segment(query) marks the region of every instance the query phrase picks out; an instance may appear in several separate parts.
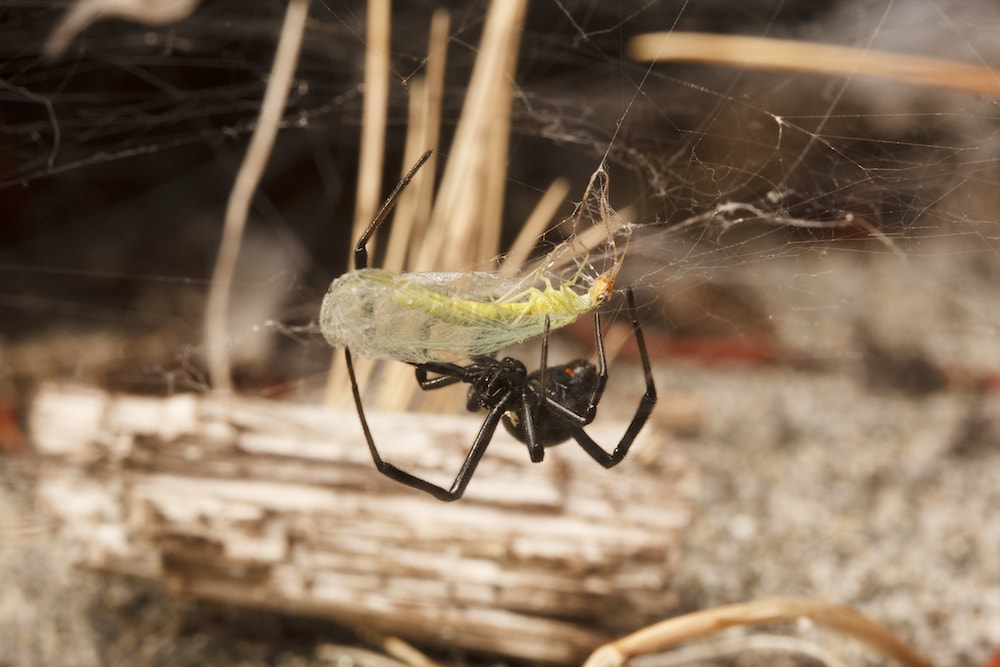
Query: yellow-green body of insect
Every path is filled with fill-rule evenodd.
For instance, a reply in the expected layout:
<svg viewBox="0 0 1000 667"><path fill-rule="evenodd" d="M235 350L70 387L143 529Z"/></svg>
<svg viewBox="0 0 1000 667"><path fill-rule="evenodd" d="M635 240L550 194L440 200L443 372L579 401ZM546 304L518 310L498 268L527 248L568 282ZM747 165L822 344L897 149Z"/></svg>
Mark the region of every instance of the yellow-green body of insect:
<svg viewBox="0 0 1000 667"><path fill-rule="evenodd" d="M348 273L333 281L323 301L319 320L322 331L330 345L349 348L353 353L370 358L388 358L414 363L457 360L478 355L487 355L542 334L548 316L551 330L570 324L582 314L596 309L608 298L614 286L611 273L597 276L589 287L577 284L579 273L555 287L547 275L539 279L541 270L517 279L484 272L444 272L396 273L378 269L363 269Z"/></svg>

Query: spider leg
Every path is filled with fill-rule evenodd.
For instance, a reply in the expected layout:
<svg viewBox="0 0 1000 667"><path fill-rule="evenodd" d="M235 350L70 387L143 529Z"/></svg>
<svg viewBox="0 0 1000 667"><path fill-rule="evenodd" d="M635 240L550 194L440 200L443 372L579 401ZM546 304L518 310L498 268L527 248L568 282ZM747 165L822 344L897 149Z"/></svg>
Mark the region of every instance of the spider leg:
<svg viewBox="0 0 1000 667"><path fill-rule="evenodd" d="M487 416L482 425L465 460L449 490L445 491L440 487L436 487L442 494L429 491L439 499L449 501L456 500L462 496L475 471L483 454L490 443L505 411L508 399L503 403L499 404L488 412Z"/></svg>
<svg viewBox="0 0 1000 667"><path fill-rule="evenodd" d="M539 386L544 390L547 386L547 373L548 367L547 362L548 348L550 333L550 318L546 314L544 322L543 334L541 341L541 350L539 370Z"/></svg>
<svg viewBox="0 0 1000 667"><path fill-rule="evenodd" d="M381 207L372 221L357 242L354 252L354 269L367 269L368 261L367 244L374 233L387 217L394 207L403 190L407 187L414 176L431 155L433 151L429 150L424 153L395 187Z"/></svg>
<svg viewBox="0 0 1000 667"><path fill-rule="evenodd" d="M623 460L638 434L648 419L657 400L657 396L648 354L638 317L634 294L630 288L626 293L634 334L639 351L644 373L646 388L632 419L624 435L610 454L584 432L581 424L570 428L573 437L592 458L606 468L613 467ZM603 348L598 328L598 342L600 367L606 380L606 372ZM600 390L594 392L599 402L604 382L600 381ZM596 411L596 402L592 401L588 411Z"/></svg>
<svg viewBox="0 0 1000 667"><path fill-rule="evenodd" d="M477 365L465 367L450 363L440 362L427 362L415 365L416 379L421 389L427 391L442 388L460 383L474 384L473 375L469 370ZM469 391L466 407L469 412L477 412L481 406L475 392ZM440 377L428 378L428 372L437 373Z"/></svg>
<svg viewBox="0 0 1000 667"><path fill-rule="evenodd" d="M422 390L432 390L464 382L467 376L466 369L459 365L439 362L429 362L415 365L415 373L417 381ZM428 378L428 372L436 373L440 377Z"/></svg>
<svg viewBox="0 0 1000 667"><path fill-rule="evenodd" d="M496 406L491 409L480 428L465 460L451 486L447 489L403 470L384 460L378 452L365 415L349 349L345 347L345 358L356 408L366 441L375 466L379 472L396 481L429 494L440 500L453 502L462 496L495 432L503 414L506 410L513 392L509 392Z"/></svg>
<svg viewBox="0 0 1000 667"><path fill-rule="evenodd" d="M542 461L544 457L544 445L538 442L535 424L535 417L538 407L538 400L534 392L526 388L521 391L518 399L519 405L518 413L523 425L524 441L528 449L530 460L536 463Z"/></svg>
<svg viewBox="0 0 1000 667"><path fill-rule="evenodd" d="M595 309L594 314L595 346L597 350L598 370L597 380L585 413L586 423L591 423L596 415L596 411L602 397L608 377L608 373L601 324L600 314ZM634 308L634 297L630 287L626 292L632 315L633 326L637 328L638 324L636 312ZM640 329L635 329L638 333L641 341L641 333Z"/></svg>
<svg viewBox="0 0 1000 667"><path fill-rule="evenodd" d="M528 449L530 460L537 463L544 459L544 446L537 441L534 417L538 414L541 403L556 403L546 395L547 379L547 359L550 334L550 318L546 314L541 344L539 383L540 393L526 387L519 395L519 416L523 424L524 441Z"/></svg>
<svg viewBox="0 0 1000 667"><path fill-rule="evenodd" d="M546 394L540 399L545 402L546 410L563 421L583 427L591 423L595 419L597 407L602 397L608 376L608 372L601 328L601 321L599 313L595 310L594 317L595 343L598 361L596 381L586 408L582 415L556 401ZM539 377L541 386L545 388L547 365L546 367L547 338L543 338L542 347L541 371Z"/></svg>

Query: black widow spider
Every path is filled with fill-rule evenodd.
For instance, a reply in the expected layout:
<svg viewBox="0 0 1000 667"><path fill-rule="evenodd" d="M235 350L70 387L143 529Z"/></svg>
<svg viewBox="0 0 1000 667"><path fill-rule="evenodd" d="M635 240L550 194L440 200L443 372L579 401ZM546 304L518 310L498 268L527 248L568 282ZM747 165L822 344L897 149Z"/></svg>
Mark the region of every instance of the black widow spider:
<svg viewBox="0 0 1000 667"><path fill-rule="evenodd" d="M376 469L392 479L445 501L454 501L462 496L500 421L511 435L526 445L532 462L543 461L545 448L573 439L598 463L608 469L621 462L650 415L657 398L651 367L639 321L633 292L630 287L625 294L644 373L645 391L626 431L612 453L605 450L583 431L594 419L608 376L599 312L594 311L595 344L597 349L597 366L585 359L548 367L549 320L545 320L539 370L529 374L523 362L510 357L477 356L466 366L441 362L413 363L417 380L422 390L432 390L459 383L470 384L467 406L468 411L487 410L488 414L477 434L466 458L451 486L445 488L409 473L382 459L375 444L365 415L349 349L345 346L345 359L358 416ZM356 244L354 253L355 269L367 268L367 242L391 210L399 195L428 156L428 151L397 185Z"/></svg>

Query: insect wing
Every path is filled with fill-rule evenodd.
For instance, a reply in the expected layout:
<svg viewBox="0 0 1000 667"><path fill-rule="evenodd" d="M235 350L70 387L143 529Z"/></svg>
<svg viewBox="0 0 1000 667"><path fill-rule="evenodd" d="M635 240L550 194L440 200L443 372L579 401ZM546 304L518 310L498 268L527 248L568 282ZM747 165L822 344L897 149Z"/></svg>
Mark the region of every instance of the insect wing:
<svg viewBox="0 0 1000 667"><path fill-rule="evenodd" d="M320 317L321 329L328 342L337 347L347 346L357 355L373 358L388 358L415 363L434 361L454 361L477 355L487 355L541 334L544 329L544 314L515 312L496 305L505 298L523 291L525 281L490 273L462 272L395 273L377 269L365 269L346 274L333 282L323 302ZM574 318L553 323L553 328L569 323Z"/></svg>

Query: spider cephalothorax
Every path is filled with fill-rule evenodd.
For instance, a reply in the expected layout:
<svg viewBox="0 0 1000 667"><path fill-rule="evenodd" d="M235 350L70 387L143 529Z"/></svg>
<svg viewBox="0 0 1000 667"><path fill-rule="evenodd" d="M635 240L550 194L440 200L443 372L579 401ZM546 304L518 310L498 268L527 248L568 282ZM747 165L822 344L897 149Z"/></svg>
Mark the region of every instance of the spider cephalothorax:
<svg viewBox="0 0 1000 667"><path fill-rule="evenodd" d="M512 394L523 390L528 380L528 373L524 364L518 360L508 357L498 360L488 357L476 357L470 365L465 367L467 380L470 385L467 404L469 411L475 411L479 409L490 409L505 401L511 400Z"/></svg>

